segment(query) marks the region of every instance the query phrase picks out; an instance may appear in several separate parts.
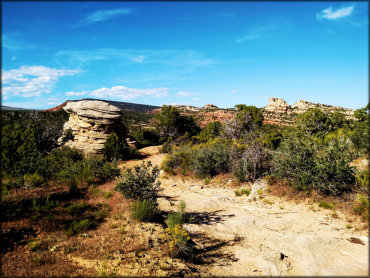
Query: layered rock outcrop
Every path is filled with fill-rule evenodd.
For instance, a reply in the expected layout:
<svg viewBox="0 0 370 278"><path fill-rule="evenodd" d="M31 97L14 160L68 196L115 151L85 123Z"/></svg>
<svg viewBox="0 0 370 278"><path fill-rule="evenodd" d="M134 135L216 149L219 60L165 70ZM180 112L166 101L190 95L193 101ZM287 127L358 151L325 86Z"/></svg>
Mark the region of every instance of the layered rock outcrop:
<svg viewBox="0 0 370 278"><path fill-rule="evenodd" d="M73 147L83 151L85 153L90 153L101 154L104 148L104 144L110 133L115 132L120 137L124 137L126 132L122 120L122 114L120 108L103 101L93 100L82 100L78 101L68 102L63 108L69 115L69 120L65 123L63 128L64 132L62 137L59 139L61 144L66 139L67 130L71 130L73 139L69 140L65 143L66 146Z"/></svg>
<svg viewBox="0 0 370 278"><path fill-rule="evenodd" d="M293 112L299 114L303 113L309 109L312 108L319 108L325 111L330 113L339 112L343 113L346 117L348 119L354 119L354 110L337 106L326 105L324 104L314 103L303 100L299 100L299 101L292 105Z"/></svg>
<svg viewBox="0 0 370 278"><path fill-rule="evenodd" d="M354 110L346 108L341 107L322 104L309 102L304 100L300 100L291 106L287 104L287 102L280 98L271 97L267 106L263 108L264 124L285 125L290 125L294 122L297 115L305 112L311 108L319 108L328 113L332 113L337 112L343 113L347 119L354 119Z"/></svg>
<svg viewBox="0 0 370 278"><path fill-rule="evenodd" d="M292 110L290 106L286 101L280 98L270 97L268 105L264 108L263 108L262 112L264 119L263 124L284 125L289 125L293 123L294 121L291 115L292 114Z"/></svg>

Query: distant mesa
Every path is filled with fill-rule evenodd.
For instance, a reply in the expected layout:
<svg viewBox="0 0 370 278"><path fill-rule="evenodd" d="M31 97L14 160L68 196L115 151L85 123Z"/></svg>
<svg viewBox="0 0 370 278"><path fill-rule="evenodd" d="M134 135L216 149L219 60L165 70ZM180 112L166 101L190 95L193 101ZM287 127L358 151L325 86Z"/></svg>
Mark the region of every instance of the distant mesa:
<svg viewBox="0 0 370 278"><path fill-rule="evenodd" d="M70 100L68 100L59 105L55 107L48 109L42 111L46 112L60 111L58 110L60 110L70 102Z"/></svg>
<svg viewBox="0 0 370 278"><path fill-rule="evenodd" d="M107 102L96 100L83 100L79 101L68 102L63 108L69 115L69 120L64 124L62 137L58 139L61 145L67 133L67 130L71 129L73 139L66 142L65 145L71 147L77 148L87 154L90 153L101 154L104 148L104 144L110 133L115 132L122 139L125 135L125 129L122 123L122 114L121 109Z"/></svg>
<svg viewBox="0 0 370 278"><path fill-rule="evenodd" d="M206 104L206 105L201 108L203 109L219 109L216 105L210 104Z"/></svg>

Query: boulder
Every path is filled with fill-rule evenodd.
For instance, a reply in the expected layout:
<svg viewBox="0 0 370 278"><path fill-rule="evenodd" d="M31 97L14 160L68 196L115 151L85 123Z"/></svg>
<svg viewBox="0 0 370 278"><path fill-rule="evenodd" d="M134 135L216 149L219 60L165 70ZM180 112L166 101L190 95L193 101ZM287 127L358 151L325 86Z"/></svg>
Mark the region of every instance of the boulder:
<svg viewBox="0 0 370 278"><path fill-rule="evenodd" d="M61 145L63 143L66 133L69 128L72 132L72 139L64 143L64 145L82 150L85 153L102 154L104 147L104 143L111 133L114 132L121 138L125 137L126 131L122 121L122 114L119 108L106 102L97 100L83 100L79 101L72 101L67 103L63 108L69 115L69 120L64 125L63 129L64 131L62 137L58 139Z"/></svg>

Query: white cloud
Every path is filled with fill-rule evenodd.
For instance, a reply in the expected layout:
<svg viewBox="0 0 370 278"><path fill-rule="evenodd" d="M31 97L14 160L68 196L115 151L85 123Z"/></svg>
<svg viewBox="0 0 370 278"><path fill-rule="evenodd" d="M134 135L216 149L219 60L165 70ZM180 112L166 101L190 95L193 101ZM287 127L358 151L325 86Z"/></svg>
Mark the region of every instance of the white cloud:
<svg viewBox="0 0 370 278"><path fill-rule="evenodd" d="M87 92L85 91L82 91L78 92L66 92L66 95L69 96L81 96L87 94Z"/></svg>
<svg viewBox="0 0 370 278"><path fill-rule="evenodd" d="M18 69L14 69L7 71L2 71L2 82L3 86L2 90L4 95L10 94L15 95L21 95L24 97L38 96L44 93L50 93L52 88L54 84L58 81L59 77L77 74L81 72L81 70L70 70L50 68L42 66L37 66L22 66Z"/></svg>
<svg viewBox="0 0 370 278"><path fill-rule="evenodd" d="M232 92L230 93L236 93L238 91L234 89L230 91Z"/></svg>
<svg viewBox="0 0 370 278"><path fill-rule="evenodd" d="M354 6L347 6L349 7L344 7L336 10L334 11L333 12L332 7L328 7L328 8L321 11L320 13L316 14L317 21L318 20L326 19L329 20L333 20L346 17L351 15L352 14L354 10Z"/></svg>
<svg viewBox="0 0 370 278"><path fill-rule="evenodd" d="M47 105L56 105L60 104L60 102L52 101L48 102L47 101Z"/></svg>
<svg viewBox="0 0 370 278"><path fill-rule="evenodd" d="M195 93L191 92L182 91L176 94L179 96L184 97L190 96L199 95L199 93Z"/></svg>
<svg viewBox="0 0 370 278"><path fill-rule="evenodd" d="M139 62L137 63L142 63L145 57L144 55L139 55L137 56L132 58L132 61Z"/></svg>
<svg viewBox="0 0 370 278"><path fill-rule="evenodd" d="M121 15L127 15L131 14L132 10L127 8L120 8L122 9L102 10L96 11L88 15L80 21L80 25L84 26L85 25L89 25L94 23L108 20L116 16Z"/></svg>
<svg viewBox="0 0 370 278"><path fill-rule="evenodd" d="M105 87L88 92L83 91L79 92L67 92L66 95L70 96L72 95L77 96L84 95L88 95L93 96L97 98L107 98L111 99L130 100L137 98L137 97L148 96L156 98L164 97L168 96L168 88L162 87L158 88L142 89L129 88L124 86L115 86L111 88L105 88Z"/></svg>

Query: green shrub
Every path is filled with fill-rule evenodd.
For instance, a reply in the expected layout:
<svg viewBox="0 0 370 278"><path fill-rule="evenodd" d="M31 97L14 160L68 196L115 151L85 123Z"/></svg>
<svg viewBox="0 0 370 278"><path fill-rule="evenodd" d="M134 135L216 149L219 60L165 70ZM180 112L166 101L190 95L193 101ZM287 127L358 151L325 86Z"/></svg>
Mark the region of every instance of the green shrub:
<svg viewBox="0 0 370 278"><path fill-rule="evenodd" d="M202 144L193 148L191 163L191 168L192 172L196 174L196 176L201 177L210 177L218 174L224 172L228 172L230 165L230 145L224 140L216 139L206 144Z"/></svg>
<svg viewBox="0 0 370 278"><path fill-rule="evenodd" d="M164 105L161 108L161 112L156 114L154 118L154 124L156 128L159 132L159 135L166 140L170 137L176 138L187 133L191 136L193 136L199 133L200 129L195 122L194 118L191 116L182 116L179 111L176 107Z"/></svg>
<svg viewBox="0 0 370 278"><path fill-rule="evenodd" d="M109 204L105 203L101 203L100 205L99 203L99 209L96 213L98 218L101 220L108 216L110 209L110 208Z"/></svg>
<svg viewBox="0 0 370 278"><path fill-rule="evenodd" d="M365 196L360 194L357 194L357 198L356 200L357 206L356 204L353 208L354 213L360 215L367 221L369 220L369 210L370 206L369 205L369 201L368 197Z"/></svg>
<svg viewBox="0 0 370 278"><path fill-rule="evenodd" d="M250 190L245 188L242 189L238 190L235 190L234 192L235 196L239 196L238 197L243 195L243 194L247 196L249 196L250 192Z"/></svg>
<svg viewBox="0 0 370 278"><path fill-rule="evenodd" d="M168 173L173 173L174 170L180 167L185 170L189 168L190 166L190 162L192 154L192 151L189 145L184 145L179 148L174 150L165 157L161 164L161 169Z"/></svg>
<svg viewBox="0 0 370 278"><path fill-rule="evenodd" d="M145 200L145 199L141 201L135 201L131 207L131 215L133 219L141 221L150 221L155 215L157 212L157 208L156 210L157 205L151 201L149 200Z"/></svg>
<svg viewBox="0 0 370 278"><path fill-rule="evenodd" d="M142 201L147 200L157 204L158 193L160 190L160 182L156 181L159 175L159 168L156 166L152 168L152 164L149 160L146 165L143 161L142 166L135 166L132 170L132 168L127 169L125 173L118 181L115 188L117 191L123 194L125 198L128 198Z"/></svg>
<svg viewBox="0 0 370 278"><path fill-rule="evenodd" d="M108 192L104 192L103 197L106 199L112 198L111 197L113 194L113 192L109 191Z"/></svg>
<svg viewBox="0 0 370 278"><path fill-rule="evenodd" d="M318 204L318 206L326 209L330 209L330 210L334 209L334 205L330 203L324 201L320 201Z"/></svg>
<svg viewBox="0 0 370 278"><path fill-rule="evenodd" d="M34 199L32 201L32 210L33 210L37 213L42 214L46 214L50 212L50 210L57 206L59 203L58 201L52 200L50 199L49 194L45 200L41 199L40 200Z"/></svg>
<svg viewBox="0 0 370 278"><path fill-rule="evenodd" d="M320 135L321 134L325 134L332 130L330 116L319 108L310 108L305 112L301 114L297 117L296 123L297 127L303 131L304 132L311 135L316 134Z"/></svg>
<svg viewBox="0 0 370 278"><path fill-rule="evenodd" d="M360 191L366 193L368 196L369 194L370 189L369 178L369 171L367 170L363 170L363 171L356 173L355 181L356 179L356 184L360 190Z"/></svg>
<svg viewBox="0 0 370 278"><path fill-rule="evenodd" d="M168 214L167 223L168 228L165 229L165 234L161 235L166 241L168 245L171 257L179 257L187 259L192 259L194 255L194 251L192 246L190 244L190 234L182 227L185 221L184 216L186 205L184 201L181 201L178 207L178 212Z"/></svg>
<svg viewBox="0 0 370 278"><path fill-rule="evenodd" d="M160 149L159 148L160 153L171 153L173 149L172 142L169 140L167 141L162 145Z"/></svg>
<svg viewBox="0 0 370 278"><path fill-rule="evenodd" d="M26 188L39 187L45 184L45 182L44 178L37 173L33 173L35 174L25 174L23 178L24 180L24 185Z"/></svg>
<svg viewBox="0 0 370 278"><path fill-rule="evenodd" d="M85 202L80 202L76 203L71 203L66 209L70 214L77 215L81 214L85 211L86 207L87 207Z"/></svg>
<svg viewBox="0 0 370 278"><path fill-rule="evenodd" d="M118 137L116 133L111 133L109 137L107 139L104 145L103 154L105 159L109 161L113 160L117 160L119 159L123 160L133 156L133 155L135 151L132 149L130 147L127 143L125 139L121 138Z"/></svg>
<svg viewBox="0 0 370 278"><path fill-rule="evenodd" d="M150 128L152 129L145 129L139 128L132 132L131 135L134 139L136 141L137 145L138 148L142 148L148 146L154 146L159 144L160 138L157 130Z"/></svg>
<svg viewBox="0 0 370 278"><path fill-rule="evenodd" d="M41 248L41 243L39 239L35 238L31 239L27 244L27 248L31 251L33 252Z"/></svg>
<svg viewBox="0 0 370 278"><path fill-rule="evenodd" d="M185 220L184 218L184 214L186 206L185 202L183 201L181 201L178 208L178 212L174 213L169 213L167 219L167 225L169 228L173 228L177 225L183 226Z"/></svg>
<svg viewBox="0 0 370 278"><path fill-rule="evenodd" d="M355 157L351 143L346 137L342 136L338 138L334 138L326 143L311 136L298 133L292 133L284 138L277 152L274 153L274 161L276 174L280 177L286 178L299 189L309 191L313 189L328 194L338 195L351 189L354 182L354 168L350 166L350 163Z"/></svg>
<svg viewBox="0 0 370 278"><path fill-rule="evenodd" d="M71 236L72 235L76 234L82 231L87 230L93 227L94 225L95 224L88 219L84 219L82 220L76 220L71 223L67 230L67 235Z"/></svg>
<svg viewBox="0 0 370 278"><path fill-rule="evenodd" d="M195 136L195 139L199 141L204 143L214 139L215 138L219 136L220 136L221 133L223 128L221 123L219 121L215 121L208 124L207 125L199 134L200 135Z"/></svg>

